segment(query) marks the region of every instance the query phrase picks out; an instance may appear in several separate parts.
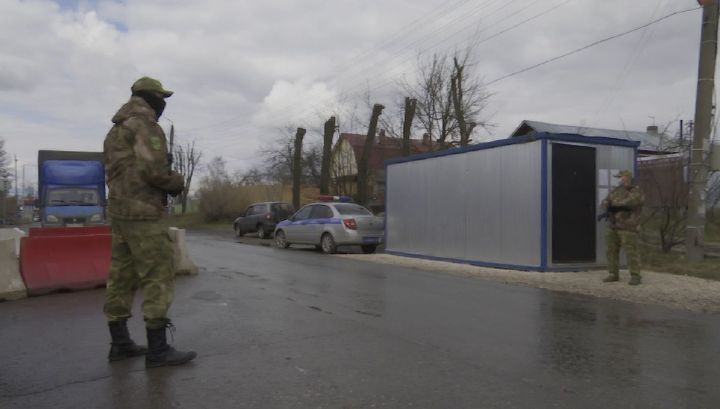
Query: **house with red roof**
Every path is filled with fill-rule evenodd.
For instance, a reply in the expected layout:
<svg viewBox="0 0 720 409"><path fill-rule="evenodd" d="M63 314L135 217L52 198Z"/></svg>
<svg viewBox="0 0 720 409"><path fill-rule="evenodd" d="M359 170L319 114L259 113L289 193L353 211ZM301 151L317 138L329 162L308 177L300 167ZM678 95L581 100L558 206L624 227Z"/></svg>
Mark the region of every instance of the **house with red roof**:
<svg viewBox="0 0 720 409"><path fill-rule="evenodd" d="M346 133L342 133L332 150L331 159L331 176L332 180L331 189L334 194L354 196L357 192L357 164L362 156L365 145L366 135ZM371 199L367 206L376 210L383 207L385 195L385 167L383 163L387 160L402 157L402 138L387 137L382 129L376 138L370 153L368 166L369 174L369 192ZM427 134L423 139L410 139L410 155L430 152L434 150L433 142Z"/></svg>

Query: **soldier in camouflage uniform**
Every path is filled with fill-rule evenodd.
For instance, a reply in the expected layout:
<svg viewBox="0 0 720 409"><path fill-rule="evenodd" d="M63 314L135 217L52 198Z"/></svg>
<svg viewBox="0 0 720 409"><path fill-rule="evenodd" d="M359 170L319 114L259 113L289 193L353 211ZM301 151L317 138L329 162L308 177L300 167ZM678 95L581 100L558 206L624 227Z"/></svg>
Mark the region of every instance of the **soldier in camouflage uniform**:
<svg viewBox="0 0 720 409"><path fill-rule="evenodd" d="M638 246L638 232L640 218L644 201L644 196L640 188L632 184L632 173L628 170L623 170L614 176L620 178L620 186L613 189L602 203L604 210L608 212L609 227L606 239L609 274L603 281L608 282L619 281L619 255L621 247L625 250L631 276L629 285L637 285L641 283L640 266L640 258Z"/></svg>
<svg viewBox="0 0 720 409"><path fill-rule="evenodd" d="M180 352L168 345L166 339L166 328L173 328L166 314L172 302L174 278L173 251L166 224L162 220L164 213L163 201L167 194L176 195L184 189L183 176L170 170L167 158L167 142L163 131L157 122L165 107L165 99L171 96L172 92L164 89L159 81L146 76L133 83L131 99L122 106L112 119L113 125L104 142L106 176L109 193L107 211L111 219L112 239L112 260L106 293L104 312L108 320L112 339L109 360L113 361L134 356L146 355L146 367L183 364L196 356L195 352ZM130 338L126 323L131 314L134 293L140 287L145 295L142 307L147 332L148 348L136 345Z"/></svg>

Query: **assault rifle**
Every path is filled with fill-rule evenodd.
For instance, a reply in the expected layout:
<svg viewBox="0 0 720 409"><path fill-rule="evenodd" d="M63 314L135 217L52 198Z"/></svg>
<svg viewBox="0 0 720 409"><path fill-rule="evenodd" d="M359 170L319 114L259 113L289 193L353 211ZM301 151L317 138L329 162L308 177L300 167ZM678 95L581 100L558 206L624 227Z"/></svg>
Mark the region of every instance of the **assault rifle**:
<svg viewBox="0 0 720 409"><path fill-rule="evenodd" d="M605 212L604 212L597 217L597 221L599 222L603 220L608 220L610 215L621 211L632 211L633 209L632 207L624 206L608 206Z"/></svg>

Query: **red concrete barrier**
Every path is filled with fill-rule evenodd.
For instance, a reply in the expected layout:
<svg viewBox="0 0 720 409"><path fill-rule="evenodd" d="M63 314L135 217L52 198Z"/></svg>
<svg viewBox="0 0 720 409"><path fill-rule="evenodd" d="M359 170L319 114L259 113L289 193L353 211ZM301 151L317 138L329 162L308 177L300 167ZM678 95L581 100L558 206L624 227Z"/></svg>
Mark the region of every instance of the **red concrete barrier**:
<svg viewBox="0 0 720 409"><path fill-rule="evenodd" d="M90 227L58 228L31 228L28 237L21 238L20 259L20 272L26 286L28 295L38 295L61 290L74 290L98 287L104 285L108 277L111 259L111 235L109 226L94 226Z"/></svg>

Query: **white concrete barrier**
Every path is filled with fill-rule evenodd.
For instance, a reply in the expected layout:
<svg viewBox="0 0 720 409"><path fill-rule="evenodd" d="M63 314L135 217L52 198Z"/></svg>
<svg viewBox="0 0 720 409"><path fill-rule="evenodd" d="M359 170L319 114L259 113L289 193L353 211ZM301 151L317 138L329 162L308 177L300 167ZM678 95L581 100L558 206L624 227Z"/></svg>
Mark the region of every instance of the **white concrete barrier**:
<svg viewBox="0 0 720 409"><path fill-rule="evenodd" d="M15 239L15 255L19 257L20 245L20 238L27 236L27 233L22 230L18 228L2 228L0 231L0 240L9 239Z"/></svg>
<svg viewBox="0 0 720 409"><path fill-rule="evenodd" d="M175 275L180 274L191 275L198 274L199 269L190 258L187 251L185 237L185 230L174 227L169 227L169 234L173 242L174 252Z"/></svg>
<svg viewBox="0 0 720 409"><path fill-rule="evenodd" d="M0 300L13 300L27 297L26 287L20 275L19 268L19 260L17 255L20 249L16 250L16 244L21 239L17 238L10 238L0 239Z"/></svg>

